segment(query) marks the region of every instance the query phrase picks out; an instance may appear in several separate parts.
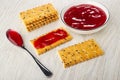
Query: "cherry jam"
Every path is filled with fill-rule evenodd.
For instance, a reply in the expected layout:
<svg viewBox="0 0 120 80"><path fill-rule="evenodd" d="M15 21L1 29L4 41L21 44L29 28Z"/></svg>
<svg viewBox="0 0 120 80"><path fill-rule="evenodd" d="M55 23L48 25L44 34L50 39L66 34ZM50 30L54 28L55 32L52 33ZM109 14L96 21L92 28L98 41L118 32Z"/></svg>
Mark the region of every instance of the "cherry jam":
<svg viewBox="0 0 120 80"><path fill-rule="evenodd" d="M68 36L67 32L62 29L57 29L59 30L53 31L43 36L38 38L38 39L34 41L34 47L38 49L40 48L44 48L44 47L52 44L53 43L57 42L59 40L64 39Z"/></svg>
<svg viewBox="0 0 120 80"><path fill-rule="evenodd" d="M23 47L23 40L20 34L17 32L13 30L9 29L6 34L8 39L14 44L17 46Z"/></svg>
<svg viewBox="0 0 120 80"><path fill-rule="evenodd" d="M65 13L64 16L64 20L66 24L73 28L83 30L89 30L94 29L99 27L105 23L107 17L106 16L105 12L100 8L96 6L89 4L80 4L82 5L73 6L68 9Z"/></svg>

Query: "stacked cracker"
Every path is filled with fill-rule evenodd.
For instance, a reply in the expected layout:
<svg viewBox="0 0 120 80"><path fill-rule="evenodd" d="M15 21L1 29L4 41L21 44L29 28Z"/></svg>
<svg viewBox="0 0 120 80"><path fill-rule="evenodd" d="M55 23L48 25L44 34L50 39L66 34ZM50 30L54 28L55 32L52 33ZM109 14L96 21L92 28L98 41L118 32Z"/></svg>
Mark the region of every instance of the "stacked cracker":
<svg viewBox="0 0 120 80"><path fill-rule="evenodd" d="M20 13L20 16L26 27L27 31L29 31L29 32L36 29L41 27L42 26L57 20L58 18L58 13L55 8L54 8L52 4L49 3L41 6L39 6L38 7L25 11Z"/></svg>
<svg viewBox="0 0 120 80"><path fill-rule="evenodd" d="M98 45L98 44L92 39L81 43L70 46L59 51L59 54L61 59L64 64L64 66L65 68L71 66L80 62L81 62L94 58L98 56L103 55L103 51L102 50Z"/></svg>

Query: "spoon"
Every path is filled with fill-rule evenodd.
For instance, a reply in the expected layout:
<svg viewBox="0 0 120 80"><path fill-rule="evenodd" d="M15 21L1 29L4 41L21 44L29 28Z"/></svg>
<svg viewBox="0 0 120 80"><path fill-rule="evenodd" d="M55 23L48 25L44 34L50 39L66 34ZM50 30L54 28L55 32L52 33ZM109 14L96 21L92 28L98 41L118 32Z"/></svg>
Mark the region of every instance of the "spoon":
<svg viewBox="0 0 120 80"><path fill-rule="evenodd" d="M11 29L8 29L6 33L6 35L9 41L15 45L19 47L20 47L28 52L34 60L39 67L45 75L49 77L50 76L52 75L52 72L45 67L37 58L33 56L31 52L26 48L25 47L23 43L23 40L20 34L17 32Z"/></svg>

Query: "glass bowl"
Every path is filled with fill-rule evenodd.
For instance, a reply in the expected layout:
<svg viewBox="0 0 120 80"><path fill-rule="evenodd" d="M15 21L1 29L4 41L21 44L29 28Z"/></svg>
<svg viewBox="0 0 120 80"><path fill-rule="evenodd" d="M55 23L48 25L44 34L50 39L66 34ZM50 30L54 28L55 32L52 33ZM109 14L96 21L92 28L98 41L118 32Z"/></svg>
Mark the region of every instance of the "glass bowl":
<svg viewBox="0 0 120 80"><path fill-rule="evenodd" d="M100 3L92 1L84 1L82 2L74 3L67 6L62 9L60 16L62 21L66 26L66 27L72 31L77 33L80 34L89 34L97 32L101 30L107 26L105 24L108 22L109 18L109 12L107 8ZM64 15L67 10L73 6L80 5L83 4L89 4L97 7L102 9L104 11L106 15L106 21L104 22L105 23L100 26L96 28L88 30L77 29L73 28L67 24L66 23L64 20Z"/></svg>

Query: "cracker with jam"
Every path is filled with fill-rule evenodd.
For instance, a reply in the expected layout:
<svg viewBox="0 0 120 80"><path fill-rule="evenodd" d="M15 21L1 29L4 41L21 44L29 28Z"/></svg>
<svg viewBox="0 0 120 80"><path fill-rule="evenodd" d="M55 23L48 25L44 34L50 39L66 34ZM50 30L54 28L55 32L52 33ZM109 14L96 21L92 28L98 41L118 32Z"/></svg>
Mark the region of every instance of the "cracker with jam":
<svg viewBox="0 0 120 80"><path fill-rule="evenodd" d="M57 29L42 35L43 36L39 36L39 37L32 40L30 40L30 41L35 49L39 55L53 48L54 48L59 45L71 40L72 38L72 37L65 29L61 28L60 28L58 29Z"/></svg>

